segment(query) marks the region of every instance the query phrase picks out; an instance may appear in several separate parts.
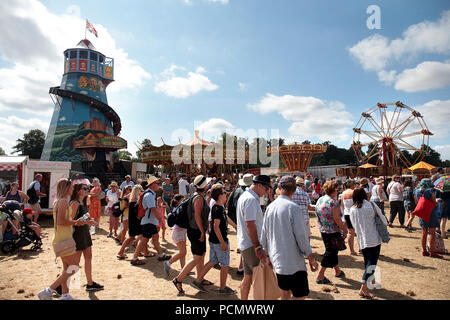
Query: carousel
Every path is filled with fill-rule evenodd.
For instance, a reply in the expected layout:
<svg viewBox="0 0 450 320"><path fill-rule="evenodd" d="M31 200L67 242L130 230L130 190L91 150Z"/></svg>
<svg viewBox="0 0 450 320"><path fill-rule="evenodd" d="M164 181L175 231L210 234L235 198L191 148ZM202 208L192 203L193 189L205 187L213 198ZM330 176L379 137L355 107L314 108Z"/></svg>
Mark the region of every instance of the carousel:
<svg viewBox="0 0 450 320"><path fill-rule="evenodd" d="M245 167L252 159L249 150L251 147L240 148L235 142L233 150L226 150L223 144L210 142L204 140L199 137L199 132L195 130L195 137L187 143L171 146L164 143L160 146L155 146L150 143L146 145L138 144L137 146L140 152L142 161L155 167L163 167L162 172L182 172L190 175L205 174L212 176L230 176L239 172L245 172ZM326 152L327 147L323 145L301 145L296 143L292 145L284 145L277 147L267 147L267 156L271 156L278 153L284 166L282 169L276 167L278 173L295 172L295 173L306 172L312 159L313 155ZM183 161L174 162L174 155Z"/></svg>

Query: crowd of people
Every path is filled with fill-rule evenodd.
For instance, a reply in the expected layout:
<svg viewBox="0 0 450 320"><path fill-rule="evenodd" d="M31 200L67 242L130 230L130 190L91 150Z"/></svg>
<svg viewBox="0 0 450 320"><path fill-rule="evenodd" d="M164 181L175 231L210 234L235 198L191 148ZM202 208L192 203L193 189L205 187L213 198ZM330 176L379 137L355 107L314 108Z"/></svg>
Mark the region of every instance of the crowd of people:
<svg viewBox="0 0 450 320"><path fill-rule="evenodd" d="M240 288L240 299L247 300L252 286L253 269L261 263L270 267L275 272L282 299L305 299L309 293L306 258L311 272L317 272L316 284L333 284L326 274L327 269L334 269L334 277L341 278L347 277L339 265L339 251L346 250L347 243L350 255L363 255L365 269L361 280L360 297L372 299L373 295L368 290L368 281L374 273L384 240L377 224L392 228L398 214L399 226L412 233L413 212L420 198L424 197L436 204L428 222L419 217L419 224L422 229L421 243L423 256L443 258L435 249L437 238L447 238L445 229L449 211L449 193L441 193L434 189L434 181L442 174L438 173L431 178L419 181L393 176L391 181L369 178L338 180L313 178L310 174L277 178L261 175L246 174L236 181L199 175L191 178L182 174L178 178L149 176L146 181L139 180L134 183L128 175L120 185L113 180L104 191L96 178L90 183L62 179L58 182L56 198L53 205L54 233L52 241L56 255L62 259L64 271L53 283L38 294L39 299L51 299L57 295L63 300L72 298L66 281L72 274L68 266L78 265L84 256L88 291L104 290L103 286L93 281L91 235L99 231L103 200L105 213L109 218L109 236L121 246L117 253L117 259L126 261L129 248L134 250L130 263L134 266L146 264L145 258L157 256L169 280L175 264L179 262L180 268L171 280L179 295L184 295L183 282L195 270L195 279L191 286L202 292L208 292L207 288L215 283L205 278L212 268L220 269L219 294L236 295L237 291L227 286L230 263L230 246L236 246L241 259L236 273L243 276ZM311 230L309 211L315 212L324 247L320 265L314 258L310 244ZM167 242L167 219L169 215L183 215L185 220L172 226L170 235L178 250L173 256L167 254L163 244ZM26 204L30 197L14 185L6 197ZM36 186L42 177L38 175L29 188L36 190L36 197L46 196ZM229 225L237 232L237 243L229 243ZM28 214L37 212L39 203L28 206ZM388 219L384 213L385 201L389 201L390 214ZM187 262L187 241L189 241L192 258ZM150 252L150 241L156 253ZM208 247L210 258L205 262Z"/></svg>

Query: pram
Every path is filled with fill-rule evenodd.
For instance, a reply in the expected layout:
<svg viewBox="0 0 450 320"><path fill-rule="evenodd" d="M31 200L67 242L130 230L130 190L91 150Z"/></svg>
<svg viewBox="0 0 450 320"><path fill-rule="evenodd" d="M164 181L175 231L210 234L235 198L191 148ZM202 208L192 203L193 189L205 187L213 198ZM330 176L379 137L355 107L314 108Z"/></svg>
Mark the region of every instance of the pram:
<svg viewBox="0 0 450 320"><path fill-rule="evenodd" d="M0 207L0 211L6 215L7 225L4 238L1 244L0 249L4 254L12 254L18 249L32 244L31 250L36 251L40 249L42 245L42 241L30 227L26 225L22 216L22 209L20 203L14 200L7 200ZM15 219L19 224L19 229L13 222ZM12 231L16 231L16 234Z"/></svg>

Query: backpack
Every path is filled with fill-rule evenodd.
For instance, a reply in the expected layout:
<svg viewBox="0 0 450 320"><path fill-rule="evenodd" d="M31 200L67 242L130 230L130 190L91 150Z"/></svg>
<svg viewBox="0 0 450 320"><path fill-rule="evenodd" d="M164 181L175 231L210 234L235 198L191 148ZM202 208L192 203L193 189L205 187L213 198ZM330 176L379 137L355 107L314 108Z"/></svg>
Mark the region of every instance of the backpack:
<svg viewBox="0 0 450 320"><path fill-rule="evenodd" d="M114 203L111 209L112 209L112 215L115 217L119 217L121 216L123 212L120 208L120 201L119 201L115 203Z"/></svg>
<svg viewBox="0 0 450 320"><path fill-rule="evenodd" d="M137 218L140 219L145 216L146 210L142 205L143 198L146 193L151 192L149 191L145 191L144 193L139 196L138 207L138 213Z"/></svg>
<svg viewBox="0 0 450 320"><path fill-rule="evenodd" d="M176 209L168 215L167 219L167 223L169 227L173 227L175 224L182 228L183 228L187 229L189 225L188 210L189 204L192 198L186 198L188 199L184 199Z"/></svg>
<svg viewBox="0 0 450 320"><path fill-rule="evenodd" d="M36 191L34 188L35 188L36 181L32 183L27 190L26 193L29 198L28 203L30 204L34 204L38 202L38 199Z"/></svg>

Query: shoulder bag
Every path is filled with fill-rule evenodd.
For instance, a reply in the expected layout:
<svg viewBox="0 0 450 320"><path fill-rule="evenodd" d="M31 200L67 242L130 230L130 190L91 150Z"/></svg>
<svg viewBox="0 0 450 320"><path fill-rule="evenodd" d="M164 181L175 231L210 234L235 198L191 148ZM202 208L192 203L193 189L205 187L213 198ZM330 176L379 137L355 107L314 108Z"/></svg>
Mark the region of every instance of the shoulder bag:
<svg viewBox="0 0 450 320"><path fill-rule="evenodd" d="M57 258L67 253L76 251L76 244L73 238L72 237L70 238L62 241L58 243L53 244L53 247L56 257ZM55 234L57 231L57 229L58 209L56 209Z"/></svg>
<svg viewBox="0 0 450 320"><path fill-rule="evenodd" d="M390 235L386 225L383 222L378 214L378 213L375 207L374 203L370 202L371 205L375 213L375 222L377 231L381 238L383 243L388 243L390 240Z"/></svg>

